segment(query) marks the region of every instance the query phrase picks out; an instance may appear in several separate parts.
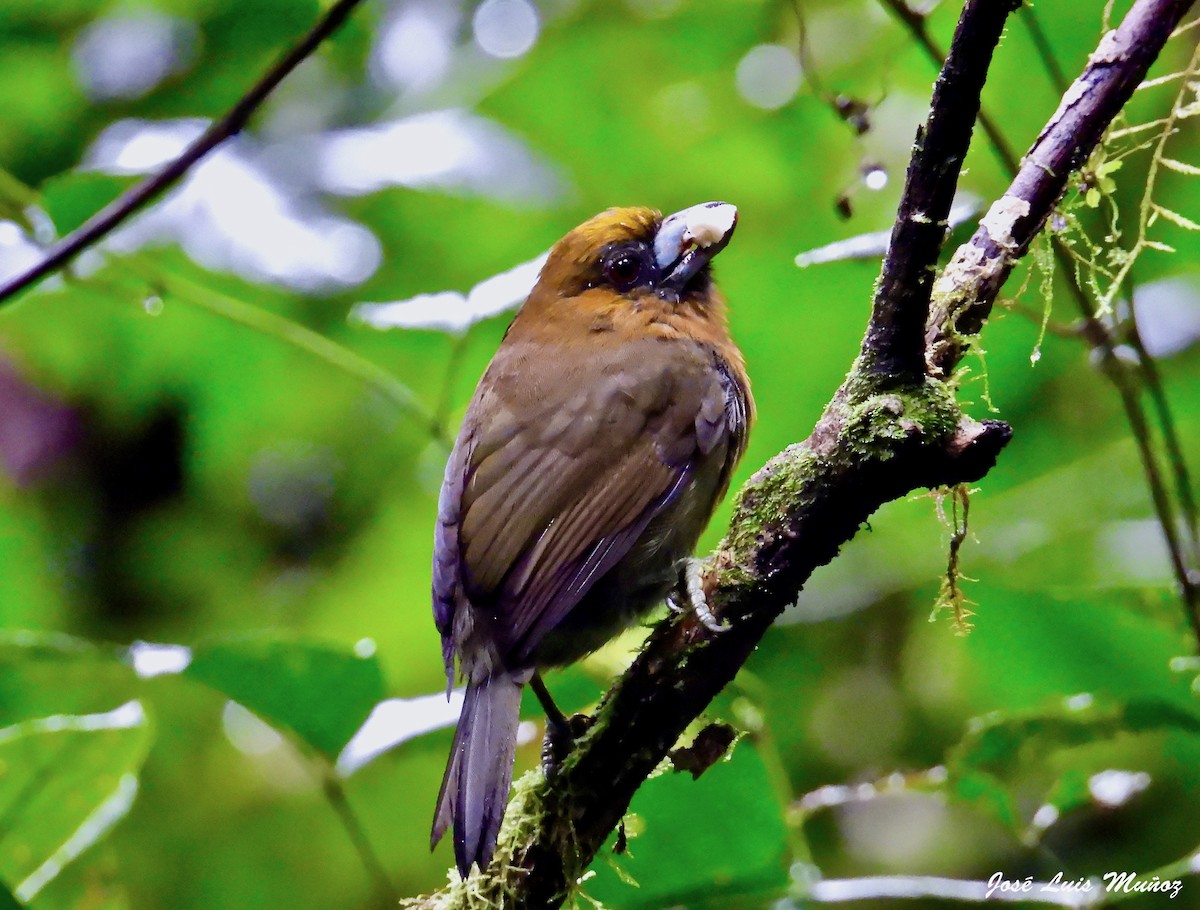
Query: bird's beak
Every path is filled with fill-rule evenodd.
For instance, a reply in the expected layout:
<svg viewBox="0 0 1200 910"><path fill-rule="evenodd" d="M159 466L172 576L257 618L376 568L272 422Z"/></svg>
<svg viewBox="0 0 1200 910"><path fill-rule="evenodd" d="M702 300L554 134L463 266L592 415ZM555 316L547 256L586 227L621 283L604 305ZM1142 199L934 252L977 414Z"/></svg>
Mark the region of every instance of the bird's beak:
<svg viewBox="0 0 1200 910"><path fill-rule="evenodd" d="M729 243L737 222L737 210L734 205L722 202L710 202L693 206L668 216L662 223L655 237L654 252L659 269L665 276L659 283L660 288L682 291L693 277L700 272L707 263Z"/></svg>

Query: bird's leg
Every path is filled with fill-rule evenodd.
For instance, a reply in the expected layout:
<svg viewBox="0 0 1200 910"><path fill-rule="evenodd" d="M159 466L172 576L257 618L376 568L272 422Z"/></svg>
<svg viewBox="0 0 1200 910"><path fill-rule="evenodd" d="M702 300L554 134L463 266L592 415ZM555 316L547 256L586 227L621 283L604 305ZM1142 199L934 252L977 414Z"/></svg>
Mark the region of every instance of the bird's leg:
<svg viewBox="0 0 1200 910"><path fill-rule="evenodd" d="M542 706L547 718L547 734L551 729L555 730L555 735L571 739L570 722L553 700L542 679L539 672L535 671L530 680L530 685Z"/></svg>
<svg viewBox="0 0 1200 910"><path fill-rule="evenodd" d="M703 626L710 631L716 633L723 632L729 628L728 624L717 618L708 604L703 585L703 560L694 557L690 557L681 561L681 592L686 598L685 604L680 605L674 592L668 596L668 606L675 612L685 612L689 607Z"/></svg>
<svg viewBox="0 0 1200 910"><path fill-rule="evenodd" d="M553 700L539 673L535 671L530 680L530 685L542 706L547 718L546 732L542 750L542 760L544 772L547 777L552 777L573 748L575 740L585 732L591 720L586 715L578 714L569 718L561 711Z"/></svg>

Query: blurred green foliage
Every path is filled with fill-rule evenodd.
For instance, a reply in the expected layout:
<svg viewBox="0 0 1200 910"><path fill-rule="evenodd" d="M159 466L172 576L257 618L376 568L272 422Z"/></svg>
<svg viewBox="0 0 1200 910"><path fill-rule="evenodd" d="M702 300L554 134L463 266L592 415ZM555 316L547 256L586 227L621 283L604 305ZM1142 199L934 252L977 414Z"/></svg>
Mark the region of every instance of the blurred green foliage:
<svg viewBox="0 0 1200 910"><path fill-rule="evenodd" d="M425 328L383 332L346 320L352 304L463 289L540 253L573 225L610 204L650 204L667 211L717 197L739 205L741 226L718 270L762 415L739 478L806 434L858 351L877 260L796 269L796 253L887 226L935 69L904 29L871 0L804 0L809 66L823 88L869 102L871 129L859 138L808 85L777 110L750 105L739 88L739 65L757 44L799 44L793 4L728 0L539 3L537 42L513 59L490 58L474 45L474 2L368 4L278 91L248 131L260 164L298 194L300 219L331 211L376 237L382 263L356 280L301 292L162 242L91 255L0 313L0 876L0 905L55 909L372 906L382 889L329 795L334 761L379 700L438 694L445 684L428 598L433 515L446 443L509 317L491 316L459 336ZM809 585L712 712L746 732L727 760L698 779L665 773L642 787L626 825L627 850L602 856L582 893L611 907L767 907L790 895L799 907L816 875L1080 876L1164 868L1200 845L1200 742L1190 639L1122 404L1077 335L1048 331L1040 349L1041 279L1026 266L1008 284L1019 306L998 309L960 390L978 418L993 410L1015 427L1014 440L975 495L963 565L976 628L965 639L931 614L949 535L926 497L892 503ZM92 144L111 123L220 116L324 8L291 0L113 3L0 1L0 215L41 242L70 230L132 180L87 169ZM493 181L421 182L335 196L315 178L321 136L453 107L500 125L534 162L540 190L513 194L512 160L497 153ZM451 731L445 727L404 740L339 783L357 827L398 895L438 888L451 861L448 844L429 854L427 832ZM1174 307L1149 315L1179 345L1157 364L1187 457L1200 452L1200 352L1195 348L1197 235L1163 220L1153 235L1178 250L1139 258L1130 286L1179 279ZM97 96L81 49L100 22L152 13L170 24L177 64L141 92ZM1025 149L1058 102L1026 25L1017 14L997 55L984 101L1014 149ZM1075 73L1101 34L1101 3L1042 0L1035 12L1063 69ZM1133 226L1150 156L1128 156L1097 206L1075 208L1094 236ZM447 54L404 78L382 78L385 40L407 16L434 23ZM640 638L637 629L578 668L550 677L568 708L591 703ZM995 153L977 136L962 190L988 201L1007 185ZM139 641L191 647L185 672L136 673ZM1193 176L1162 174L1156 198L1200 221L1200 191ZM1128 124L1164 116L1177 83L1137 95ZM941 3L928 21L935 40L948 44L957 5ZM1185 66L1193 36L1173 40L1157 74ZM1194 129L1172 139L1171 157L1200 165ZM1061 285L1049 316L1053 330L1078 316ZM892 178L881 191L863 185L863 167L880 164ZM519 749L519 768L537 765L537 736ZM730 510L726 503L703 541L715 546ZM100 56L132 53L101 33ZM437 41L398 42L402 58ZM398 139L395 156L432 154ZM1125 783L1117 800L1101 783Z"/></svg>

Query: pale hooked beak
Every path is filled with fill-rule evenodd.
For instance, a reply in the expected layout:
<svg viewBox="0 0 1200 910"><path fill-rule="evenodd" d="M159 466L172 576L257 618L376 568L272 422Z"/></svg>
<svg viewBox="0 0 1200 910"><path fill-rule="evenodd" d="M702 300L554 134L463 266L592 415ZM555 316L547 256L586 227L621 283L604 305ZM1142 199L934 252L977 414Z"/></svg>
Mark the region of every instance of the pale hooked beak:
<svg viewBox="0 0 1200 910"><path fill-rule="evenodd" d="M681 291L730 240L736 226L738 213L734 205L722 202L709 202L693 206L668 216L662 223L655 237L654 252L658 269L666 276L659 282L658 287Z"/></svg>

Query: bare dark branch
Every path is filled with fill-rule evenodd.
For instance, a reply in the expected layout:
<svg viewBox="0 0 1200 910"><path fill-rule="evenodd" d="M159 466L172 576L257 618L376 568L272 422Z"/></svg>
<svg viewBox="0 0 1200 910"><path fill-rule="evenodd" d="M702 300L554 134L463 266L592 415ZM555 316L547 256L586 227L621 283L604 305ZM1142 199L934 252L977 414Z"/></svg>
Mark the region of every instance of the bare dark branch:
<svg viewBox="0 0 1200 910"><path fill-rule="evenodd" d="M928 119L918 131L889 248L876 290L872 315L862 347L862 366L874 375L890 377L896 384L912 384L925 376L925 330L936 262L945 238L947 220L980 105L980 96L990 63L1009 14L1019 6L1020 0L968 0L961 14L952 44L936 83Z"/></svg>
<svg viewBox="0 0 1200 910"><path fill-rule="evenodd" d="M890 11L907 29L935 66L940 68L943 64L946 56L937 44L930 33L926 16L913 10L905 0L880 0L883 6ZM1018 166L1017 158L1011 148L1005 140L999 127L985 108L981 107L977 116L977 122L989 139L993 151L997 159L1009 174L1015 174ZM1025 12L1029 12L1029 7L1025 6Z"/></svg>
<svg viewBox="0 0 1200 910"><path fill-rule="evenodd" d="M41 261L0 287L0 307L9 301L18 293L64 267L82 252L94 245L172 186L194 166L224 141L240 132L278 84L341 26L361 0L337 0L298 44L279 59L220 120L216 121L175 159L158 172L130 189L89 219L77 229L50 247Z"/></svg>

